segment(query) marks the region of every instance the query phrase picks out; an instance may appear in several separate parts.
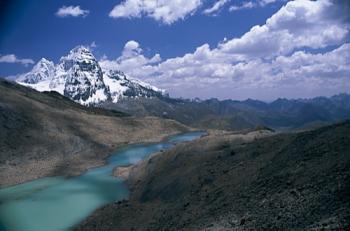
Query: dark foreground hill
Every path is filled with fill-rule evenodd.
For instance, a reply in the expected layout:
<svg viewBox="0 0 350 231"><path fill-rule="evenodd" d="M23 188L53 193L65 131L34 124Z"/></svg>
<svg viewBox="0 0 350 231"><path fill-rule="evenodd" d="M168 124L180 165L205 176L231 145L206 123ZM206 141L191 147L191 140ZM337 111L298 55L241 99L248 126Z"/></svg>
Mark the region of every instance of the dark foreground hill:
<svg viewBox="0 0 350 231"><path fill-rule="evenodd" d="M129 182L132 189L130 200L106 206L98 210L76 229L81 230L350 230L350 121L345 122L311 131L292 134L263 135L259 139L258 132L245 135L224 134L213 134L190 143L178 145L173 149L153 157L131 168Z"/></svg>
<svg viewBox="0 0 350 231"><path fill-rule="evenodd" d="M258 125L264 125L278 130L293 129L307 129L337 122L350 118L350 95L346 94L340 94L330 97L318 97L310 99L297 99L293 100L285 99L278 99L270 103L249 99L244 101L211 99L207 100L195 100L175 99L166 97L150 98L139 98L135 99L129 98L125 98L119 101L115 104L111 103L102 104L103 107L111 108L126 112L133 115L142 116L151 115L166 118L174 119L192 127L231 130L240 130L253 128Z"/></svg>
<svg viewBox="0 0 350 231"><path fill-rule="evenodd" d="M49 175L74 175L80 173L89 167L103 164L105 158L119 146L127 143L152 141L159 140L168 135L185 131L187 127L176 122L153 117L139 118L130 117L123 113L101 109L84 107L54 92L40 93L34 90L9 82L0 80L0 186L10 185Z"/></svg>

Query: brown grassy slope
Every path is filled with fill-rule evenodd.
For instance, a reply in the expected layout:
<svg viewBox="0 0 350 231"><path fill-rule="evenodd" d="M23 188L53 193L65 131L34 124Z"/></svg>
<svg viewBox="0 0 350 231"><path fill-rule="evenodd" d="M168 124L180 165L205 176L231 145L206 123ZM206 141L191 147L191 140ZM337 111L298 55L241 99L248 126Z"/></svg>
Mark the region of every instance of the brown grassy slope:
<svg viewBox="0 0 350 231"><path fill-rule="evenodd" d="M174 121L149 117L137 119L115 111L109 111L101 109L84 107L56 93L42 93L5 81L0 81L0 186L15 184L45 176L54 175L77 175L89 167L103 164L104 158L119 146L127 143L157 141L170 134L186 131L186 127Z"/></svg>
<svg viewBox="0 0 350 231"><path fill-rule="evenodd" d="M205 137L193 142L181 145L160 155L156 155L132 169L129 181L132 191L130 200L106 206L98 210L76 229L81 230L323 230L348 230L350 226L350 121L298 134L282 134L253 140L226 134Z"/></svg>

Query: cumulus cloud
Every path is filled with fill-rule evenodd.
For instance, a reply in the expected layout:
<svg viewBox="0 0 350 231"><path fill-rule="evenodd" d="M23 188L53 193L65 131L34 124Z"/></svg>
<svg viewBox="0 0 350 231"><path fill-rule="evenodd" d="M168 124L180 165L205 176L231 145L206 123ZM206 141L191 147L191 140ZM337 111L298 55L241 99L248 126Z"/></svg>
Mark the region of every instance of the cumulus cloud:
<svg viewBox="0 0 350 231"><path fill-rule="evenodd" d="M5 55L1 56L0 54L0 63L18 63L22 64L26 66L30 64L34 64L34 61L31 59L20 59L15 56L17 55L11 54L7 54L9 55Z"/></svg>
<svg viewBox="0 0 350 231"><path fill-rule="evenodd" d="M159 54L149 58L144 56L142 49L137 41L129 41L125 46L121 56L116 60L109 61L105 58L104 63L157 86L166 89L174 96L199 97L215 96L221 98L238 98L257 97L263 99L272 99L280 96L289 97L309 97L317 95L333 94L342 91L350 91L350 44L347 39L349 35L349 24L341 14L342 10L332 1L314 1L301 0L289 2L277 12L268 19L264 25L252 27L250 31L238 38L228 39L212 48L207 44L200 46L192 53L162 61Z"/></svg>
<svg viewBox="0 0 350 231"><path fill-rule="evenodd" d="M333 94L342 91L350 91L350 85L350 44L346 43L335 49L325 53L315 54L303 51L297 51L290 55L279 55L269 60L261 58L250 59L234 62L227 61L230 57L221 53L217 50L210 50L209 46L206 44L196 49L195 53L189 53L184 56L166 60L156 65L146 64L138 68L134 66L130 73L137 77L163 88L167 89L171 94L176 96L197 97L195 96L204 97L213 96L221 98L230 98L243 99L249 97L256 97L264 99L270 99L282 96L287 97L310 97L318 95ZM139 72L135 70L148 70Z"/></svg>
<svg viewBox="0 0 350 231"><path fill-rule="evenodd" d="M62 6L61 9L60 7L56 13L56 15L59 17L85 17L89 14L89 10L84 10L79 7L81 6Z"/></svg>
<svg viewBox="0 0 350 231"><path fill-rule="evenodd" d="M224 5L230 1L231 0L217 0L217 2L215 2L213 6L204 10L203 13L208 15L212 15L219 11Z"/></svg>
<svg viewBox="0 0 350 231"><path fill-rule="evenodd" d="M133 40L129 40L125 45L121 55L118 59L114 60L110 60L105 56L100 60L100 64L103 69L122 70L129 75L142 78L151 74L154 74L155 70L152 66L158 63L162 60L159 54L155 54L152 58L148 58L143 55L143 51L140 46L139 43Z"/></svg>
<svg viewBox="0 0 350 231"><path fill-rule="evenodd" d="M149 17L168 25L173 23L178 20L183 19L187 16L195 12L202 4L202 0L125 0L125 1L115 6L109 14L110 17L117 18L139 18L143 16Z"/></svg>
<svg viewBox="0 0 350 231"><path fill-rule="evenodd" d="M233 39L219 46L222 51L244 56L264 57L282 54L286 54L297 48L308 47L316 49L341 43L349 33L349 26L334 18L328 17L328 12L338 7L328 0L319 1L300 0L289 2L276 13L266 21L265 25L252 27L250 31L243 35L242 37Z"/></svg>

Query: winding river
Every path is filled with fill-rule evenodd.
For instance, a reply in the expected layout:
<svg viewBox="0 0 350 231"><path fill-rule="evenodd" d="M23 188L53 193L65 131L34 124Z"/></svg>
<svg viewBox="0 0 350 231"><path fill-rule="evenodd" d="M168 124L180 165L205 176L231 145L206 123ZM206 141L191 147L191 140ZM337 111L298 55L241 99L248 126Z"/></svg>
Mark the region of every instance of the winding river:
<svg viewBox="0 0 350 231"><path fill-rule="evenodd" d="M177 143L193 140L202 136L205 132L191 132L184 134L173 136L162 142L151 144L147 144L131 145L118 150L109 157L105 166L91 169L84 174L80 176L70 178L58 177L51 177L43 178L26 183L6 188L0 190L0 230L13 231L58 231L71 230L77 224L99 207L111 202L126 199L129 193L128 189L123 180L112 176L112 169L118 166L124 166L136 163L153 153L170 148Z"/></svg>

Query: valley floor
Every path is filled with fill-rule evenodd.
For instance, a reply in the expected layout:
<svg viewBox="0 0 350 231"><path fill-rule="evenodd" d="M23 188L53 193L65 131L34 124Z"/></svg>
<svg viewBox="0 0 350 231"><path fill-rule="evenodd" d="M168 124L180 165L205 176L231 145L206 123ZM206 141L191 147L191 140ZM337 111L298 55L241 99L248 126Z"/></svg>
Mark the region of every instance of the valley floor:
<svg viewBox="0 0 350 231"><path fill-rule="evenodd" d="M208 136L192 142L179 145L172 149L161 154L157 154L129 169L128 182L132 190L129 200L110 204L98 210L75 229L80 230L275 230L350 230L350 121L325 127L316 130L292 134L272 134L266 131L255 132L243 135L227 133L212 133Z"/></svg>

